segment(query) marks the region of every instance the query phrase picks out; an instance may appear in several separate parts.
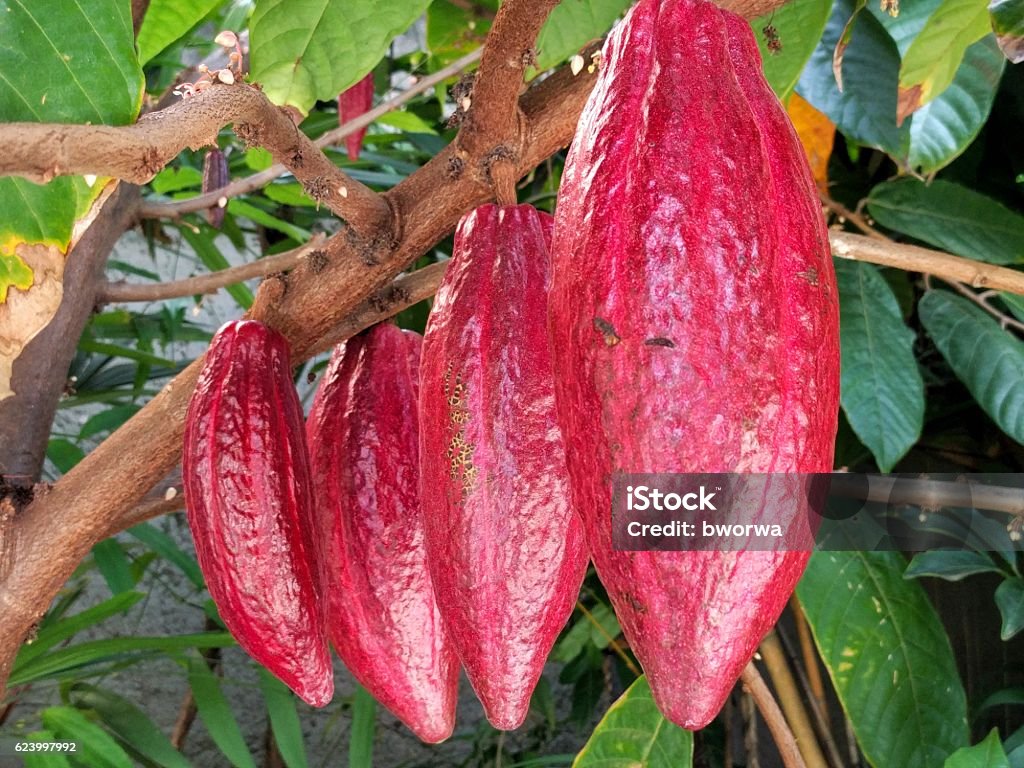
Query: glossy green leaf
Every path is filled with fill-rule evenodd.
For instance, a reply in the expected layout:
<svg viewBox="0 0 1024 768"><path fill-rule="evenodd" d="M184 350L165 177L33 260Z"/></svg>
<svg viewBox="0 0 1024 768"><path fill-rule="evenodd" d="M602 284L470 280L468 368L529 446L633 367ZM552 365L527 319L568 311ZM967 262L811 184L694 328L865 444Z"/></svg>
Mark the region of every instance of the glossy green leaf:
<svg viewBox="0 0 1024 768"><path fill-rule="evenodd" d="M899 72L900 112L906 116L934 98L949 86L962 61L967 48L990 32L986 0L942 0L903 55Z"/></svg>
<svg viewBox="0 0 1024 768"><path fill-rule="evenodd" d="M859 16L849 45L844 54L842 66L844 90L839 91L832 68L833 51L853 10L853 0L837 0L819 43L813 52L797 84L796 91L832 121L843 134L853 141L898 155L909 137L909 127L898 128L895 123L899 55L893 40L873 15L863 13Z"/></svg>
<svg viewBox="0 0 1024 768"><path fill-rule="evenodd" d="M210 669L204 660L190 656L188 660L188 677L198 713L211 737L227 759L237 768L256 768L256 764L246 744L236 719L221 688L220 680Z"/></svg>
<svg viewBox="0 0 1024 768"><path fill-rule="evenodd" d="M132 760L120 745L103 729L91 721L79 709L63 706L45 708L40 714L44 726L54 734L57 740L76 741L79 746L79 753L75 756L91 768L132 768Z"/></svg>
<svg viewBox="0 0 1024 768"><path fill-rule="evenodd" d="M995 601L1002 619L1002 623L1000 635L1003 640L1009 640L1020 632L1024 627L1024 580L1018 577L1013 577L1003 581L995 592Z"/></svg>
<svg viewBox="0 0 1024 768"><path fill-rule="evenodd" d="M915 179L902 179L877 185L870 193L867 202L868 211L875 221L889 229L905 234L939 249L969 258L1001 265L1024 263L1024 217L994 200L965 187L939 180L927 184Z"/></svg>
<svg viewBox="0 0 1024 768"><path fill-rule="evenodd" d="M990 0L989 8L993 30L997 38L998 44L1006 58L1015 63L1019 63L1024 60L1024 4L1017 0Z"/></svg>
<svg viewBox="0 0 1024 768"><path fill-rule="evenodd" d="M64 438L53 438L48 442L47 451L47 458L54 463L61 474L68 472L83 459L85 454L79 446Z"/></svg>
<svg viewBox="0 0 1024 768"><path fill-rule="evenodd" d="M1001 328L989 315L968 300L945 291L934 290L927 293L919 303L919 316L923 325L956 375L966 386L981 407L1007 435L1020 442L1024 442L1024 344Z"/></svg>
<svg viewBox="0 0 1024 768"><path fill-rule="evenodd" d="M188 166L177 166L163 169L151 180L150 185L155 193L162 195L166 195L184 190L200 190L202 183L202 173L199 169ZM268 154L266 150L259 150Z"/></svg>
<svg viewBox="0 0 1024 768"><path fill-rule="evenodd" d="M160 556L178 567L197 589L203 589L206 585L195 558L185 553L174 541L171 537L147 521L131 528L127 532L136 538Z"/></svg>
<svg viewBox="0 0 1024 768"><path fill-rule="evenodd" d="M992 35L988 35L968 48L951 84L936 98L917 111L910 119L910 143L906 155L905 165L925 173L932 173L946 166L962 153L975 139L988 119L1005 65L1005 61Z"/></svg>
<svg viewBox="0 0 1024 768"><path fill-rule="evenodd" d="M898 303L891 289L876 267L865 263L835 259L835 266L840 298L841 358L841 403L851 426L858 437L872 452L881 470L887 473L920 437L924 414L924 386L913 352L915 333L905 325Z"/></svg>
<svg viewBox="0 0 1024 768"><path fill-rule="evenodd" d="M95 563L107 584L112 594L118 594L132 590L135 585L128 559L121 544L115 538L110 538L97 543L93 548L92 552Z"/></svg>
<svg viewBox="0 0 1024 768"><path fill-rule="evenodd" d="M831 551L814 553L797 590L816 643L863 753L875 768L895 766L940 767L952 752L968 743L966 698L949 641L941 622L917 581L903 579L905 560L896 552Z"/></svg>
<svg viewBox="0 0 1024 768"><path fill-rule="evenodd" d="M143 711L126 699L110 691L82 683L73 685L69 693L70 699L79 709L93 710L110 730L114 734L143 757L164 768L190 768L190 762L172 745L170 741Z"/></svg>
<svg viewBox="0 0 1024 768"><path fill-rule="evenodd" d="M1010 764L1000 739L998 729L993 728L982 742L972 746L959 749L945 762L944 768L1010 768Z"/></svg>
<svg viewBox="0 0 1024 768"><path fill-rule="evenodd" d="M1001 570L987 553L967 550L934 550L919 553L914 556L904 573L904 578L936 577L949 581L958 581L969 576L989 572L1001 573Z"/></svg>
<svg viewBox="0 0 1024 768"><path fill-rule="evenodd" d="M145 64L167 47L179 39L195 26L215 8L221 4L222 0L151 0L137 38L140 64Z"/></svg>
<svg viewBox="0 0 1024 768"><path fill-rule="evenodd" d="M677 726L665 719L654 702L646 677L639 677L607 711L574 761L573 768L690 768L693 760L693 734Z"/></svg>
<svg viewBox="0 0 1024 768"><path fill-rule="evenodd" d="M373 753L376 718L376 702L366 689L357 684L352 707L352 723L350 732L349 753L349 768L373 768Z"/></svg>
<svg viewBox="0 0 1024 768"><path fill-rule="evenodd" d="M394 111L379 117L376 121L377 124L386 125L396 128L407 133L424 133L437 135L437 132L433 126L415 113L407 111Z"/></svg>
<svg viewBox="0 0 1024 768"><path fill-rule="evenodd" d="M79 431L79 438L84 439L108 432L114 431L141 409L140 405L131 404L107 408L88 418Z"/></svg>
<svg viewBox="0 0 1024 768"><path fill-rule="evenodd" d="M308 766L301 724L295 704L295 697L285 684L270 674L265 668L259 667L260 686L267 708L274 739L281 757L288 768L307 768Z"/></svg>
<svg viewBox="0 0 1024 768"><path fill-rule="evenodd" d="M888 12L880 2L871 2L867 3L866 9L889 35L894 42L901 57L906 55L910 47L944 0L916 0L912 3L899 3L899 11L895 16Z"/></svg>
<svg viewBox="0 0 1024 768"><path fill-rule="evenodd" d="M760 50L765 76L779 98L785 98L794 88L804 67L815 49L829 18L832 7L832 0L792 0L771 13L750 22ZM769 24L775 26L782 49L775 54L768 49L764 29Z"/></svg>
<svg viewBox="0 0 1024 768"><path fill-rule="evenodd" d="M604 603L598 603L589 609L592 618L579 614L571 627L556 645L553 652L553 658L567 664L582 651L585 645L590 644L599 649L609 646L610 638L616 638L622 630L612 609ZM595 627L594 622L600 625Z"/></svg>
<svg viewBox="0 0 1024 768"><path fill-rule="evenodd" d="M558 64L577 53L589 42L599 39L608 32L619 15L631 5L630 0L567 0L556 5L550 14L537 39L537 69L542 71Z"/></svg>
<svg viewBox="0 0 1024 768"><path fill-rule="evenodd" d="M332 99L367 74L384 55L390 42L409 27L426 9L430 0L258 0L250 23L252 72L250 79L261 83L265 93L274 103L292 105L306 114L316 101Z"/></svg>
<svg viewBox="0 0 1024 768"><path fill-rule="evenodd" d="M246 218L269 229L277 231L298 242L305 242L312 236L309 231L268 213L254 205L239 199L233 199L228 202L227 211L232 214Z"/></svg>
<svg viewBox="0 0 1024 768"><path fill-rule="evenodd" d="M433 0L426 11L426 38L427 48L436 59L439 66L443 66L478 48L482 45L491 25L488 12L493 13L497 7L497 2L475 2L474 7L479 7L481 12L474 12L472 7L460 7L448 0Z"/></svg>

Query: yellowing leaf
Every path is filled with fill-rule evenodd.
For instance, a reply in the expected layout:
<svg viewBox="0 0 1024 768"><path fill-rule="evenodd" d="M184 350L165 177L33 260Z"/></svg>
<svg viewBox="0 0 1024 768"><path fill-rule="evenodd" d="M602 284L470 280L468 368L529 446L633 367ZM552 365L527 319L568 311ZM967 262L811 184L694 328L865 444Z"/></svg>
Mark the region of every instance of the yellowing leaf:
<svg viewBox="0 0 1024 768"><path fill-rule="evenodd" d="M31 287L33 279L32 270L14 252L14 248L13 244L0 244L0 305L5 301L9 288L13 287L24 291Z"/></svg>
<svg viewBox="0 0 1024 768"><path fill-rule="evenodd" d="M788 103L787 111L801 141L816 183L820 191L826 191L828 186L827 168L834 142L835 127L828 117L819 111L797 94L793 93Z"/></svg>

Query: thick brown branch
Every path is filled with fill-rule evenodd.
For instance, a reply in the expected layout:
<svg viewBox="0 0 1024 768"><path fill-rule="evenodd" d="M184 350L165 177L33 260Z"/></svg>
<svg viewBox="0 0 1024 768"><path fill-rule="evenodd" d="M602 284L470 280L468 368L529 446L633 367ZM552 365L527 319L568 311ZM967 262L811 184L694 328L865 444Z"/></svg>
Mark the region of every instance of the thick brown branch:
<svg viewBox="0 0 1024 768"><path fill-rule="evenodd" d="M318 234L303 246L237 266L212 273L170 282L145 284L120 282L106 283L98 290L97 303L156 301L179 297L213 293L224 287L250 279L290 270L324 243L324 235Z"/></svg>
<svg viewBox="0 0 1024 768"><path fill-rule="evenodd" d="M217 84L166 109L144 115L136 124L128 126L99 126L27 123L0 124L0 176L17 175L42 183L60 175L88 174L115 177L138 183L148 181L186 147L194 149L215 144L219 128L231 123L240 137L249 144L266 148L298 178L312 198L327 206L360 234L369 235L389 227L389 209L376 193L343 173L297 128L285 112L271 104L258 89L244 84Z"/></svg>

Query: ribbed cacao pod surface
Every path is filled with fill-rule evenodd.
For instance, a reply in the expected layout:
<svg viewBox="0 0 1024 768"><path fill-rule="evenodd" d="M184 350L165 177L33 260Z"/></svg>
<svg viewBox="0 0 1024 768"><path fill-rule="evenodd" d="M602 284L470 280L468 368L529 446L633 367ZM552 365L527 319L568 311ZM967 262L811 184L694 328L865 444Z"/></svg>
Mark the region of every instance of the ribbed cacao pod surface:
<svg viewBox="0 0 1024 768"><path fill-rule="evenodd" d="M370 72L362 79L340 94L338 98L339 124L343 124L358 117L371 109L373 103L374 87L373 73ZM358 161L363 141L368 129L364 127L348 135L345 139L347 155L350 161Z"/></svg>
<svg viewBox="0 0 1024 768"><path fill-rule="evenodd" d="M582 115L561 182L552 247L553 269L549 311L559 421L565 437L574 502L584 520L590 552L629 642L647 674L657 704L670 720L690 730L705 726L715 716L764 635L778 618L807 562L809 535L802 550L686 552L612 551L611 482L615 473L806 473L831 471L838 412L839 371L837 294L825 227L815 189L798 139L763 76L752 31L743 20L703 0L640 0L606 41L598 81ZM796 525L807 518L806 498L787 511ZM794 475L782 480L803 498L806 480Z"/></svg>
<svg viewBox="0 0 1024 768"><path fill-rule="evenodd" d="M453 733L460 665L438 612L427 562L419 484L418 397L421 336L383 323L339 345L333 353L307 422L313 485L326 542L328 630L334 647L356 679L425 742L441 742Z"/></svg>
<svg viewBox="0 0 1024 768"><path fill-rule="evenodd" d="M511 730L522 723L549 651L574 608L587 564L581 525L570 504L564 445L556 420L546 317L551 218L527 205L504 207L486 204L464 216L457 228L453 255L426 326L421 373L421 484L429 559L439 608L471 683L494 727Z"/></svg>
<svg viewBox="0 0 1024 768"><path fill-rule="evenodd" d="M313 706L325 706L333 696L333 674L322 606L320 537L316 530L302 410L292 380L289 346L285 337L257 321L233 321L220 328L211 343L186 415L182 468L187 512L199 564L222 619L241 647Z"/></svg>

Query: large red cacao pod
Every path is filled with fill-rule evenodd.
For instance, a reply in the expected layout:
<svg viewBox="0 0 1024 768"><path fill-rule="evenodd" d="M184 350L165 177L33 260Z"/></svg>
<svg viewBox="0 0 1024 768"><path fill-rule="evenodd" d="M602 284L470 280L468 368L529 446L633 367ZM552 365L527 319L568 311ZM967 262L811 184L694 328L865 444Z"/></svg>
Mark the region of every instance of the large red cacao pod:
<svg viewBox="0 0 1024 768"><path fill-rule="evenodd" d="M453 258L437 295L426 329L421 370L421 481L429 556L438 604L468 676L492 724L501 729L516 729L526 717L530 698L551 647L575 606L587 563L581 525L571 508L563 441L556 422L547 330L545 326L551 218L527 205L504 207L484 205L463 217L456 232Z"/></svg>
<svg viewBox="0 0 1024 768"><path fill-rule="evenodd" d="M614 473L786 473L831 471L837 422L839 373L837 293L826 232L812 179L797 137L761 73L758 51L745 21L702 0L640 0L606 42L598 82L584 110L565 168L556 213L550 317L559 422L565 436L575 505L584 518L590 552L630 643L647 673L656 702L669 719L685 728L702 728L716 715L741 671L785 605L810 556L805 550L686 552L612 551L611 484ZM798 501L787 513L806 526L807 505ZM793 491L807 491L806 480L792 476Z"/></svg>
<svg viewBox="0 0 1024 768"><path fill-rule="evenodd" d="M326 542L328 627L331 639L342 660L360 683L425 742L439 742L451 735L454 725L459 666L436 605L427 562L419 491L418 384L421 336L384 323L339 345L334 351L307 422L314 490Z"/></svg>
<svg viewBox="0 0 1024 768"><path fill-rule="evenodd" d="M374 91L374 82L373 73L371 72L338 96L339 124L343 124L369 111L372 106ZM350 161L358 161L363 141L368 129L364 127L348 135L345 140L348 157Z"/></svg>
<svg viewBox="0 0 1024 768"><path fill-rule="evenodd" d="M333 674L322 607L319 540L314 516L302 410L292 380L288 342L280 334L256 321L235 321L222 326L211 343L186 415L182 469L187 511L199 564L222 619L241 647L313 706L325 706L333 696Z"/></svg>

